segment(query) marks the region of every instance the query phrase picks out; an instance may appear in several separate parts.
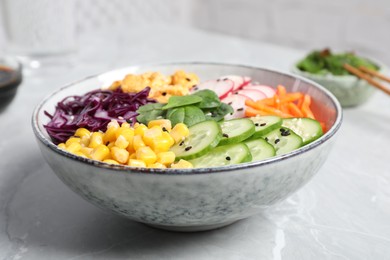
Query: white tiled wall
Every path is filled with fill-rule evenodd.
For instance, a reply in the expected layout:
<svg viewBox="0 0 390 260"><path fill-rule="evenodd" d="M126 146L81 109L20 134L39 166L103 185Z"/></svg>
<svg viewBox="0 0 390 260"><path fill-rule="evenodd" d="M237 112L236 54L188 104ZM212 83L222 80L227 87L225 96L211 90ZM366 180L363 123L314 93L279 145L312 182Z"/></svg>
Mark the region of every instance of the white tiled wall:
<svg viewBox="0 0 390 260"><path fill-rule="evenodd" d="M160 22L186 25L255 40L265 41L308 50L315 48L329 47L341 50L354 50L360 53L383 61L390 65L390 0L165 0L134 0L130 1L118 0L85 0L77 2L78 29L81 33L103 27L118 26L129 27L151 22ZM3 37L0 30L0 45Z"/></svg>

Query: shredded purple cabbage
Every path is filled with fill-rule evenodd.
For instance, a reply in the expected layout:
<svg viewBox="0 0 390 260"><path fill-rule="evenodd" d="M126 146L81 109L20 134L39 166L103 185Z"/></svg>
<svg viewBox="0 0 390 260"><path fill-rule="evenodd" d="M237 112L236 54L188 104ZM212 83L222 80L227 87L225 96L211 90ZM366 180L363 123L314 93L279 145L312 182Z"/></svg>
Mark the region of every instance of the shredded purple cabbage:
<svg viewBox="0 0 390 260"><path fill-rule="evenodd" d="M148 98L150 88L148 87L137 93L124 93L119 87L116 91L104 90L95 90L87 93L81 96L70 96L57 103L55 113L52 115L45 111L45 113L51 120L48 124L44 126L52 140L56 144L64 142L70 137L74 135L75 131L79 128L83 127L91 131L106 131L108 123L113 119L117 120L120 123L127 122L134 124L138 115L137 111L139 107L148 103L152 103L157 102L153 99Z"/></svg>

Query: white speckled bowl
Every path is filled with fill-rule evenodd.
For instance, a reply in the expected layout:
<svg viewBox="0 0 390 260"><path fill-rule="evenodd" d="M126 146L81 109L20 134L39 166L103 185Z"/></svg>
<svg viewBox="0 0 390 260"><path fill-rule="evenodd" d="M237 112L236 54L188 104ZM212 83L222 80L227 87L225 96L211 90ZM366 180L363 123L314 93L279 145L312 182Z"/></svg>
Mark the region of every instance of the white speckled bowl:
<svg viewBox="0 0 390 260"><path fill-rule="evenodd" d="M236 65L201 63L171 64L128 67L87 78L64 87L50 95L39 104L33 114L32 123L33 129L44 157L58 177L75 192L95 205L133 220L169 230L186 231L197 231L218 228L255 214L267 207L288 197L311 179L325 161L330 151L336 133L341 125L342 117L341 108L335 97L318 84L299 77L265 69ZM313 110L329 129L326 134L314 142L291 153L261 161L224 167L193 169L160 169L132 168L124 166L115 166L75 156L56 147L50 140L43 126L49 120L43 111L53 112L57 102L69 95L80 94L106 85L128 73L137 73L147 71L160 71L164 73L171 73L177 69L181 69L197 73L202 80L212 79L225 75L233 74L249 76L254 80L272 86L283 84L290 91L300 91L310 94L313 99Z"/></svg>
<svg viewBox="0 0 390 260"><path fill-rule="evenodd" d="M299 69L295 63L291 70L292 73L299 75L314 81L318 83L328 89L331 93L335 95L338 100L343 107L352 107L357 106L364 103L371 97L375 90L375 87L372 86L364 80L362 80L352 75L348 75L336 76L331 74L323 75L319 75L306 72ZM380 67L380 73L384 74L388 73L385 65L377 61L372 61Z"/></svg>

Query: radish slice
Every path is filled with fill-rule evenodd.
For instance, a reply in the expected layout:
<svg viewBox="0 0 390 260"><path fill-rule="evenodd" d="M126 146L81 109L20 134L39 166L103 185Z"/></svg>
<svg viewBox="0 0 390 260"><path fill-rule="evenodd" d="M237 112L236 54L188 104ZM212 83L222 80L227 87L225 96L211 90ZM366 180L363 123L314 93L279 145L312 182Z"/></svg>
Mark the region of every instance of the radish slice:
<svg viewBox="0 0 390 260"><path fill-rule="evenodd" d="M231 116L231 114L226 115L225 118L227 120L236 118L240 118L245 117L245 109L246 107L245 102L247 98L245 96L238 94L234 94L228 96L222 100L221 101L227 104L231 105L234 110L234 112Z"/></svg>
<svg viewBox="0 0 390 260"><path fill-rule="evenodd" d="M234 83L233 91L239 90L240 89L245 85L245 81L244 77L235 75L227 75L229 76L224 76L219 79L223 79L221 80L227 79L232 80Z"/></svg>
<svg viewBox="0 0 390 260"><path fill-rule="evenodd" d="M222 99L229 95L233 90L234 83L232 80L226 79L228 80L210 80L197 85L192 88L193 92L200 90L208 89L214 91L218 96L221 100Z"/></svg>
<svg viewBox="0 0 390 260"><path fill-rule="evenodd" d="M252 79L249 77L244 76L243 79L244 80L243 87L244 87L249 84L251 83Z"/></svg>
<svg viewBox="0 0 390 260"><path fill-rule="evenodd" d="M275 89L269 86L263 85L253 85L251 84L246 86L242 89L257 90L263 92L266 96L268 98L273 97L275 95L276 91Z"/></svg>
<svg viewBox="0 0 390 260"><path fill-rule="evenodd" d="M265 94L261 91L254 89L243 89L236 92L239 94L250 97L251 99L256 101L259 100L266 98L267 98L266 94Z"/></svg>

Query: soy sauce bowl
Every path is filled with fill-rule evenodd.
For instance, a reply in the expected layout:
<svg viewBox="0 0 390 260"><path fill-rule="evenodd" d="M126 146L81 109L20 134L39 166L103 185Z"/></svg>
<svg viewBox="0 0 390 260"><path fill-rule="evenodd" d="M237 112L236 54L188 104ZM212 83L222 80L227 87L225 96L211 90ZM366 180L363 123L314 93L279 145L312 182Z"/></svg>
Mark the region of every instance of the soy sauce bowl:
<svg viewBox="0 0 390 260"><path fill-rule="evenodd" d="M17 92L18 87L22 81L22 65L17 59L10 56L0 57L0 111L10 104Z"/></svg>

